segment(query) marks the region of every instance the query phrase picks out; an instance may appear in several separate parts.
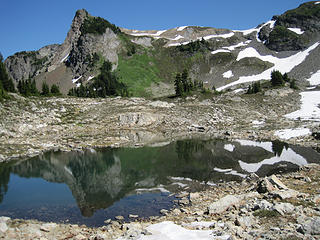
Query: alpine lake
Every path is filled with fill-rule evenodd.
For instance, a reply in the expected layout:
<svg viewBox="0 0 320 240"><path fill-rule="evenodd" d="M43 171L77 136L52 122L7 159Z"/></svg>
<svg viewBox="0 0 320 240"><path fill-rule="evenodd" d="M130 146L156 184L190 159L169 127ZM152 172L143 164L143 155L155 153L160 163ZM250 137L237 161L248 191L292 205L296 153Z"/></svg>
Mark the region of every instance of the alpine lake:
<svg viewBox="0 0 320 240"><path fill-rule="evenodd" d="M36 157L26 160L19 160L0 164L0 216L6 216L14 218L82 224L89 226L103 226L105 220L120 215L124 216L127 221L129 214L137 215L141 218L160 215L160 209L169 209L173 207L175 198L174 193L182 191L199 191L207 187L212 187L222 181L241 181L248 175L252 173L262 176L297 170L300 166L310 163L319 163L320 153L310 148L291 145L278 141L272 142L258 142L247 140L240 140L228 141L216 139L210 140L193 139L162 143L136 148L110 148L69 152L48 152Z"/></svg>

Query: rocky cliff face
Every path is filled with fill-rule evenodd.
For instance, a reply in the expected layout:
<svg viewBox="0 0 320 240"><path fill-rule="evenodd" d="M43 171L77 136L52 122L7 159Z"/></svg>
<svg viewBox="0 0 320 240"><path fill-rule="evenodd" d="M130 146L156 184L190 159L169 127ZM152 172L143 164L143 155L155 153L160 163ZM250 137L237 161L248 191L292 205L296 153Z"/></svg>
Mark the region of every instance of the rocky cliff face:
<svg viewBox="0 0 320 240"><path fill-rule="evenodd" d="M91 16L86 10L78 10L74 18L71 27L63 44L48 46L33 52L21 52L7 58L5 62L10 75L16 82L30 77L35 78L39 87L42 81L58 84L64 93L81 82L85 84L99 74L102 62L106 60L110 61L120 80L126 84L133 95L144 96L159 92L163 89L173 88L173 75L187 67L192 78L203 81L205 87L223 89L238 86L246 86L249 82L268 79L272 70L279 70L283 72L289 72L289 76L295 78L301 82L310 77L310 72L317 72L320 68L320 63L316 62L313 52L318 52L318 43L320 39L320 5L315 2L309 2L301 5L297 8L286 12L280 16L274 16L273 20L248 30L238 30L218 29L207 27L184 26L162 31L143 31L124 29L120 29L101 18ZM155 92L152 88L160 88ZM304 55L303 59L298 57Z"/></svg>

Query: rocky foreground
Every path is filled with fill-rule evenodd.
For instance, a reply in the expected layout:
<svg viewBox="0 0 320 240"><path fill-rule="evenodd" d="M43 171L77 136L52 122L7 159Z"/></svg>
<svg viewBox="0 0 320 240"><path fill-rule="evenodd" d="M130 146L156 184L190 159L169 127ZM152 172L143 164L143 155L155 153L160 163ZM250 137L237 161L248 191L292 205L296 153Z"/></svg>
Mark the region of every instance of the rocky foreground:
<svg viewBox="0 0 320 240"><path fill-rule="evenodd" d="M234 139L269 140L280 138L274 134L277 129L307 128L315 132L319 127L318 123L307 121L294 121L283 116L300 108L300 97L298 92L288 88L269 90L263 93L252 95L229 93L208 98L193 96L186 99L167 99L163 101L154 101L141 98L120 98L94 99L64 98L26 98L13 94L11 99L0 104L0 161L6 161L12 159L37 155L45 151L54 150L68 151L86 148L129 146L150 144L155 142L168 141L198 134L205 138L212 138L216 137ZM290 143L306 145L314 147L318 147L318 142L309 134L302 137L287 139Z"/></svg>
<svg viewBox="0 0 320 240"><path fill-rule="evenodd" d="M102 239L205 239L320 239L320 193L319 189L320 179L320 165L311 164L300 168L298 172L272 176L260 179L253 175L241 182L222 183L201 192L191 193L183 192L178 195L180 207L167 211L161 211L164 216L145 219L138 219L130 223L124 223L120 215L116 221L107 220L105 226L98 228L89 228L85 226L51 223L45 223L32 220L16 220L4 217L0 217L0 233L1 239Z"/></svg>

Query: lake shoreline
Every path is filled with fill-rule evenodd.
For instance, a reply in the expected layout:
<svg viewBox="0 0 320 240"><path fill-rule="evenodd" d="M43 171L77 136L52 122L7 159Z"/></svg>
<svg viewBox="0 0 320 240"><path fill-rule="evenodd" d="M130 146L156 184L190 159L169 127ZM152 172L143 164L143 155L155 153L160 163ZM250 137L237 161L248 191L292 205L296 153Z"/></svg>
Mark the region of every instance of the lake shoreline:
<svg viewBox="0 0 320 240"><path fill-rule="evenodd" d="M158 227L161 231L161 224L166 224L178 226L190 231L208 231L226 239L253 239L257 238L280 239L287 239L294 236L298 239L315 239L320 236L319 226L320 220L320 193L317 187L320 182L320 164L310 164L300 168L297 172L276 175L266 178L257 178L254 174L241 182L234 182L220 183L200 192L183 193L178 194L179 200L188 199L188 201L176 208L169 211L162 211L163 216L146 219L136 219L128 223L123 222L120 217L116 221L107 220L105 226L97 228L91 228L84 225L49 223L40 222L35 220L9 219L5 217L0 217L0 235L5 239L31 239L36 238L49 239L53 238L62 239L70 238L75 239L135 239L132 237L147 236L154 233L151 226Z"/></svg>

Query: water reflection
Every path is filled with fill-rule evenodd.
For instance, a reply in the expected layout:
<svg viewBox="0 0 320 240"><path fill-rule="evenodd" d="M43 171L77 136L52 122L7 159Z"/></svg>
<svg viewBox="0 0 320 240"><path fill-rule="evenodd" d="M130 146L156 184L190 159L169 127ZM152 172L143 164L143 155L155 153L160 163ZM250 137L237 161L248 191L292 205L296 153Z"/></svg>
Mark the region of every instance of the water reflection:
<svg viewBox="0 0 320 240"><path fill-rule="evenodd" d="M95 151L90 149L83 152L51 152L26 161L0 165L0 202L5 201L5 194L10 191L10 175L14 174L22 178L41 178L49 182L66 184L70 190L83 216L91 218L98 209L106 209L125 197L133 194L136 188L154 188L160 185L168 185L172 183L172 177L181 177L195 179L206 182L217 182L221 180L238 180L244 177L249 173L254 172L261 176L271 174L278 170L286 170L300 166L310 162L318 162L319 153L309 148L293 146L280 142L256 142L244 140L229 142L218 140L203 141L199 140L184 140L157 147L107 149Z"/></svg>

